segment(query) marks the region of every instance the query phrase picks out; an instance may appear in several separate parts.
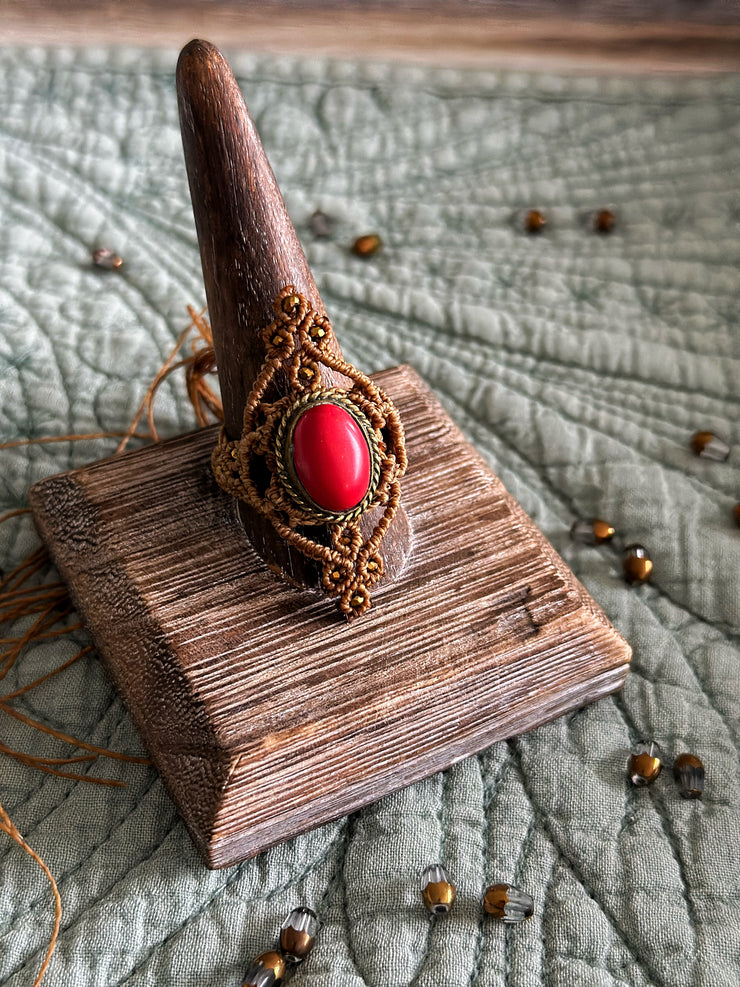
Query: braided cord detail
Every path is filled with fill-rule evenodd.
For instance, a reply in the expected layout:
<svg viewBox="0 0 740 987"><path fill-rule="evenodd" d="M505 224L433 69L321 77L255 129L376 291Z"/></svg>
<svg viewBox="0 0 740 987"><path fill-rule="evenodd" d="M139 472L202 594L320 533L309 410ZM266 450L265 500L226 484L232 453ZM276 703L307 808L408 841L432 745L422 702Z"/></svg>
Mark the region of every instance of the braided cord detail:
<svg viewBox="0 0 740 987"><path fill-rule="evenodd" d="M282 289L275 302L277 318L261 331L267 355L245 405L241 438L231 442L222 428L212 456L213 474L223 490L246 503L269 520L278 535L297 550L321 565L323 590L338 603L339 609L350 620L370 609L370 588L383 577L383 561L378 549L400 505L400 480L407 466L403 429L398 412L389 397L363 373L331 352L333 330L328 319L313 310L291 284ZM359 505L344 513L332 513L313 503L293 472L291 454L292 430L301 414L312 404L335 403L347 410L363 432L370 452L371 478L367 493ZM320 364L342 374L352 381L351 389L321 388ZM365 512L379 506L384 508L369 537L364 540L358 523ZM265 399L278 372L288 373L289 393L270 401ZM329 545L310 536L305 529L327 525Z"/></svg>

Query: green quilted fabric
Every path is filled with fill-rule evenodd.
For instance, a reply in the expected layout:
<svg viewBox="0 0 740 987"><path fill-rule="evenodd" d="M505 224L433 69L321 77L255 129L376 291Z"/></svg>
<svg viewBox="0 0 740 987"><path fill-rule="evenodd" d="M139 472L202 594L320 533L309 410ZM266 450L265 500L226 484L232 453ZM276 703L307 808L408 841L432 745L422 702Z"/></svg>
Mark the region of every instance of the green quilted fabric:
<svg viewBox="0 0 740 987"><path fill-rule="evenodd" d="M633 667L623 692L503 744L357 813L221 873L204 868L154 770L115 762L97 763L89 772L126 781L124 789L105 789L37 774L6 757L0 760L0 801L58 879L65 911L59 945L44 983L50 987L236 987L250 957L271 946L282 918L297 903L312 905L324 923L315 953L291 980L294 987L575 987L735 987L740 981L740 831L738 739L740 536L731 508L740 498L740 452L720 464L694 458L687 441L701 427L739 443L740 79L587 79L236 56L235 66L346 355L367 371L406 361L417 369L635 648ZM13 50L0 53L0 439L125 428L152 377L204 292L179 137L174 84L176 53ZM0 981L4 987L31 987L41 961L54 918L51 893L39 869L5 837L0 838ZM130 753L140 749L128 715L92 654L14 704L54 727ZM112 453L114 440L19 448L2 453L0 508L21 507L30 482ZM656 739L669 761L684 749L700 755L708 768L704 801L683 801L667 770L651 789L633 790L624 777L629 747L643 737ZM573 545L567 531L575 516L608 517L628 539L648 545L656 564L653 585L630 589L622 582L617 551ZM483 888L505 880L532 892L537 914L522 926L506 928L482 916ZM445 862L460 891L454 911L432 924L419 901L418 874L437 859ZM81 631L69 642L40 642L6 678L7 692L52 669L87 641ZM157 419L165 437L195 426L182 379L171 378L158 396ZM38 543L30 519L22 516L0 527L0 564L10 568ZM0 738L9 747L60 757L70 749L2 716ZM102 274L89 266L90 249L106 243L126 258L121 274ZM512 217L537 204L551 219L543 236L527 238ZM357 235L375 230L385 239L384 251L363 262L347 249ZM619 217L613 236L590 232L588 212L608 204ZM336 219L331 239L314 239L307 219L317 207Z"/></svg>

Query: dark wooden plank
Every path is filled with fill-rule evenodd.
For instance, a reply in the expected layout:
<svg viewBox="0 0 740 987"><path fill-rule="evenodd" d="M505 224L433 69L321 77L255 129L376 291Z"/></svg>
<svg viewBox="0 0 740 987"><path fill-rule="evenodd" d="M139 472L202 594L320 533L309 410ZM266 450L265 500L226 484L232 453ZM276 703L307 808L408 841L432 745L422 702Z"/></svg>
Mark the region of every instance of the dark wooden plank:
<svg viewBox="0 0 740 987"><path fill-rule="evenodd" d="M414 552L397 580L378 586L373 609L359 621L344 625L330 602L311 589L298 590L276 580L256 556L236 519L233 502L215 486L208 463L216 431L208 429L35 484L30 494L36 522L194 838L211 866L226 866L441 769L503 737L512 736L620 687L626 673L630 650L580 584L412 370L403 366L376 376L398 404L407 424L410 465L404 492L415 536Z"/></svg>
<svg viewBox="0 0 740 987"><path fill-rule="evenodd" d="M200 0L128 0L124 5L117 0L6 0L3 9L3 36L7 44L127 44L179 47L196 34L205 35L226 48L287 54L309 52L314 56L388 60L486 68L503 66L595 72L660 71L699 73L740 69L740 4L719 0L654 0L645 4L635 0L586 0L568 4L555 0L471 0L463 4L448 0L438 3L427 0L377 0L371 3L349 0L310 0L300 3L275 0L219 0L204 5Z"/></svg>

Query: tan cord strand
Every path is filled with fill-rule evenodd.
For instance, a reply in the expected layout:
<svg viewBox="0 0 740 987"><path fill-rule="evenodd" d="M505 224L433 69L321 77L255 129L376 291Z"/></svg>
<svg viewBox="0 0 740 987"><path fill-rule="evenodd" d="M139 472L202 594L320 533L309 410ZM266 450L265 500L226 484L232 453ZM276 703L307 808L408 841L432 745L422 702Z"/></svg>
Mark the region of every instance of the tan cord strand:
<svg viewBox="0 0 740 987"><path fill-rule="evenodd" d="M47 865L23 838L3 807L0 804L0 829L4 832L22 849L28 854L43 871L50 883L53 895L55 909L53 930L47 951L41 967L31 987L38 987L42 980L48 967L55 949L61 925L62 909L60 894L55 880Z"/></svg>
<svg viewBox="0 0 740 987"><path fill-rule="evenodd" d="M190 325L177 342L177 346L150 385L131 425L125 430L15 440L0 444L0 450L54 443L119 438L121 450L133 439L150 440L157 437L153 416L153 404L157 389L169 374L180 368L185 368L186 387L198 424L204 426L223 419L222 403L205 378L215 370L215 356L211 331L204 314L189 307ZM28 585L51 561L42 546L34 551L0 581L0 624L11 624L23 618L37 617L25 633L0 638L0 645L5 649L0 656L0 680L6 676L26 647L39 641L62 637L82 628L81 623L55 627L72 612L65 585L59 581ZM50 727L10 706L9 702L27 693L67 669L93 650L87 645L56 668L19 688L0 696L0 711L30 727L88 752L67 757L44 757L25 753L0 742L0 753L30 768L53 776L105 787L125 787L125 782L64 770L65 766L91 763L101 757L143 765L152 763L147 758L124 754L84 742ZM56 945L61 924L61 901L55 881L47 865L24 840L0 804L0 828L40 866L51 884L55 905L54 924L46 955L32 987L38 987L47 970ZM174 363L178 351L194 328L197 335L191 343L192 355ZM21 507L0 515L0 524L31 512L30 507ZM137 432L137 425L146 411L151 434Z"/></svg>

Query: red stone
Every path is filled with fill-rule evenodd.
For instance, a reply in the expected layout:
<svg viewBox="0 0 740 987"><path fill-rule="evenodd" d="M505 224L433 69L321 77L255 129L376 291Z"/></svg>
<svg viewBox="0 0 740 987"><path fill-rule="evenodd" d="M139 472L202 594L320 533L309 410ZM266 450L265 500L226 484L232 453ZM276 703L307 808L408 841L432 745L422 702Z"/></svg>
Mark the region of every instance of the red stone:
<svg viewBox="0 0 740 987"><path fill-rule="evenodd" d="M350 510L359 504L366 495L371 480L371 459L367 441L358 423L347 410L337 404L325 403L309 407L298 419L293 434L293 459L296 475L311 499L324 510L339 513Z"/></svg>

